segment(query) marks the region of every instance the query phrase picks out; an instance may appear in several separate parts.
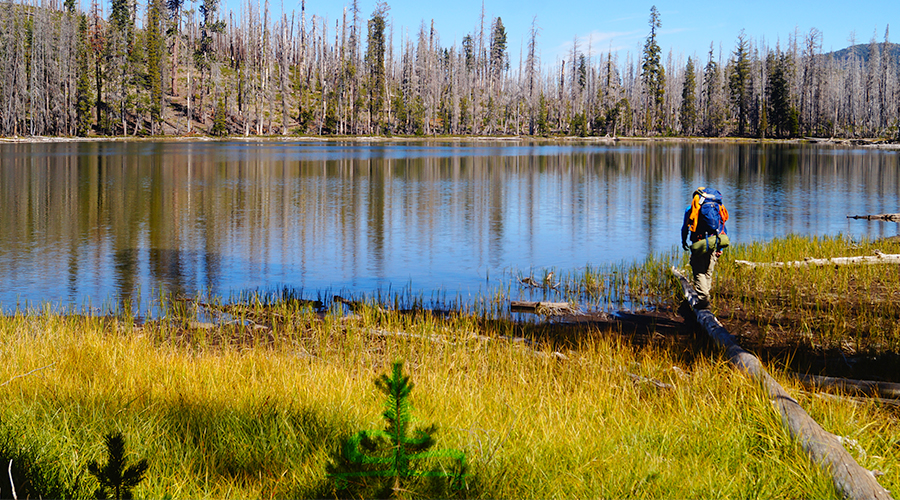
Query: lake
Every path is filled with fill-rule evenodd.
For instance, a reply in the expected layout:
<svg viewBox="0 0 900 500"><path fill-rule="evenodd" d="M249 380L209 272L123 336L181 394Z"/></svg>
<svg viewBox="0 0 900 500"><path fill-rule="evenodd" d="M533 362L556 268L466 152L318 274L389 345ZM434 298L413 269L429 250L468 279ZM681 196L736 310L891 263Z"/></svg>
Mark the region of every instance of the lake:
<svg viewBox="0 0 900 500"><path fill-rule="evenodd" d="M728 226L733 242L767 240L792 233L876 238L898 235L896 223L852 220L846 216L900 212L900 154L896 151L834 145L664 142L396 141L230 141L97 141L0 144L0 308L33 307L110 309L127 298L143 310L157 293L212 294L227 298L244 292L295 288L311 299L322 293L366 294L406 290L428 297L469 298L494 291L519 274L542 276L546 269L571 271L612 262L641 260L649 254L679 247L681 221L691 193L699 185L720 189L731 214Z"/></svg>

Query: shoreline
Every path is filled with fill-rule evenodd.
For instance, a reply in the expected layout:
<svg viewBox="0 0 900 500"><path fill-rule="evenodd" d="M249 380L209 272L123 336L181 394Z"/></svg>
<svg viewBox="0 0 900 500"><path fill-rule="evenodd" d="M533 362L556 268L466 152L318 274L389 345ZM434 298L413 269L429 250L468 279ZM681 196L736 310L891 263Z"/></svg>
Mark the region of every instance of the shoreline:
<svg viewBox="0 0 900 500"><path fill-rule="evenodd" d="M892 142L886 139L868 138L819 138L809 137L789 139L767 139L732 137L596 137L563 136L553 137L515 136L317 136L278 135L268 136L227 136L219 137L200 135L160 135L139 137L132 136L86 137L36 136L0 137L0 144L22 144L88 142L286 142L309 143L315 142L394 143L416 142L503 143L550 144L571 143L622 144L647 142L672 143L731 144L807 144L860 147L889 150L900 150L900 142Z"/></svg>

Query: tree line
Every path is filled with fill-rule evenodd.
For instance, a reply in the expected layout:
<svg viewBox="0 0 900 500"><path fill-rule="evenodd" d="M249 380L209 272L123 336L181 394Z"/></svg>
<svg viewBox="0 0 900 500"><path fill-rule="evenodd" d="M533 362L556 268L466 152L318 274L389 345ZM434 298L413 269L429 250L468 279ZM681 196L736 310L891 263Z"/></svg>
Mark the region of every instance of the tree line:
<svg viewBox="0 0 900 500"><path fill-rule="evenodd" d="M202 0L197 10L185 8L184 0L148 0L144 7L131 0L112 0L108 16L96 0L85 13L71 0L40 0L40 4L0 2L0 135L117 136L169 134L254 135L300 134L379 135L492 135L829 137L900 137L900 51L885 29L883 41L855 44L842 52L822 54L822 32L789 33L783 47L778 41L774 47L740 32L731 49L711 47L702 57L664 54L657 37L663 20L655 6L651 8L648 33L641 54L594 53L575 38L566 56L545 64L539 50L540 24L533 20L515 66L511 65L506 29L500 16L489 20L482 11L474 30L457 44L445 45L432 24L422 23L415 36L401 35L398 43L384 1L365 18L354 0L336 22L307 12L303 1L299 12L273 17L268 5L250 1L241 17L219 11L219 0Z"/></svg>

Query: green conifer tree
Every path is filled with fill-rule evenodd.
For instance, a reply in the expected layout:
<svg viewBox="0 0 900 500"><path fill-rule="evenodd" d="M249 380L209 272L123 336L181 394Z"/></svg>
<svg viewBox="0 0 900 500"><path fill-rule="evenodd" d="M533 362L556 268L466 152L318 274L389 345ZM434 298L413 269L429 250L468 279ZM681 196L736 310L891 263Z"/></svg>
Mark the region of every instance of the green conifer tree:
<svg viewBox="0 0 900 500"><path fill-rule="evenodd" d="M386 3L380 1L368 22L367 51L365 59L368 71L369 85L369 112L373 126L373 132L381 132L382 113L384 106L384 99L386 86L385 65L385 59L386 42L385 38L386 18L389 8Z"/></svg>
<svg viewBox="0 0 900 500"><path fill-rule="evenodd" d="M508 65L506 59L507 33L500 17L497 17L494 21L491 29L490 50L490 65L492 78L494 82L499 81L501 76L502 71L506 69Z"/></svg>
<svg viewBox="0 0 900 500"><path fill-rule="evenodd" d="M683 135L694 135L697 119L696 94L696 78L695 67L692 58L689 57L686 64L685 74L682 92L682 103L680 113L681 130Z"/></svg>
<svg viewBox="0 0 900 500"><path fill-rule="evenodd" d="M162 69L163 37L161 29L161 0L148 0L148 11L146 23L147 39L147 75L150 97L150 111L151 133L156 134L161 121L162 99Z"/></svg>
<svg viewBox="0 0 900 500"><path fill-rule="evenodd" d="M90 49L88 45L88 23L86 15L80 13L79 17L78 40L77 61L76 106L76 134L82 137L86 136L90 132L91 124L92 101L90 75Z"/></svg>
<svg viewBox="0 0 900 500"><path fill-rule="evenodd" d="M213 119L213 124L210 133L215 136L223 136L228 133L226 109L225 102L220 95L217 101Z"/></svg>
<svg viewBox="0 0 900 500"><path fill-rule="evenodd" d="M641 78L646 94L646 115L645 127L648 131L661 126L665 91L665 70L661 62L661 49L656 40L658 30L661 26L659 13L655 5L651 7L651 13L649 23L651 30L645 43L643 51L641 71Z"/></svg>
<svg viewBox="0 0 900 500"><path fill-rule="evenodd" d="M335 479L336 493L343 496L384 498L390 496L395 498L411 488L409 484L417 478L449 478L443 485L431 481L428 485L431 495L448 496L464 480L465 465L464 454L455 450L428 451L435 443L433 436L437 430L435 424L422 429L413 429L412 424L412 407L408 399L414 386L402 372L402 361L393 363L391 374L378 377L375 383L377 387L385 396L383 416L386 423L384 430L362 431L343 442L336 465L329 468L329 476ZM429 458L451 458L457 463L452 472L441 470L416 471L411 465L413 461L422 460Z"/></svg>
<svg viewBox="0 0 900 500"><path fill-rule="evenodd" d="M765 89L768 121L771 125L776 137L791 137L793 130L791 123L792 112L788 74L791 62L788 55L777 50L774 52L770 52L767 56L767 80Z"/></svg>
<svg viewBox="0 0 900 500"><path fill-rule="evenodd" d="M748 112L750 108L751 86L751 81L749 43L745 34L742 30L739 35L736 47L734 52L729 79L729 88L731 100L738 117L738 134L742 136L746 134L748 117Z"/></svg>

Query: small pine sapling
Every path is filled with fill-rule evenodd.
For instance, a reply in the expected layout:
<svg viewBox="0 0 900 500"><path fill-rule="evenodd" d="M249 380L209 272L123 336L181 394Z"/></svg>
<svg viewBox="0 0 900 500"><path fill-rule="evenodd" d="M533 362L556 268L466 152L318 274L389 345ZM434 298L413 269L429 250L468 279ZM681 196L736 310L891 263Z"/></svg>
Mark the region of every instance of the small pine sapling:
<svg viewBox="0 0 900 500"><path fill-rule="evenodd" d="M450 478L443 485L431 480L432 493L447 497L446 485L452 490L459 490L464 487L465 471L465 455L457 450L445 450L427 451L435 445L433 435L438 431L434 424L422 429L412 429L412 407L409 401L409 396L414 386L402 372L402 361L393 363L391 376L382 375L375 380L376 387L385 395L383 416L386 422L384 430L361 431L343 442L336 466L331 467L329 476L335 478L336 494L358 496L399 497L404 491L402 480L413 478ZM448 470L416 471L409 466L412 461L427 458L449 458L455 460L455 466Z"/></svg>
<svg viewBox="0 0 900 500"><path fill-rule="evenodd" d="M120 432L106 434L104 438L108 457L107 463L102 467L95 461L91 461L88 466L88 471L97 478L100 486L95 492L95 497L99 499L106 499L111 498L116 500L133 499L132 491L144 478L145 473L149 467L147 460L142 458L136 465L127 466L125 458L125 440Z"/></svg>

